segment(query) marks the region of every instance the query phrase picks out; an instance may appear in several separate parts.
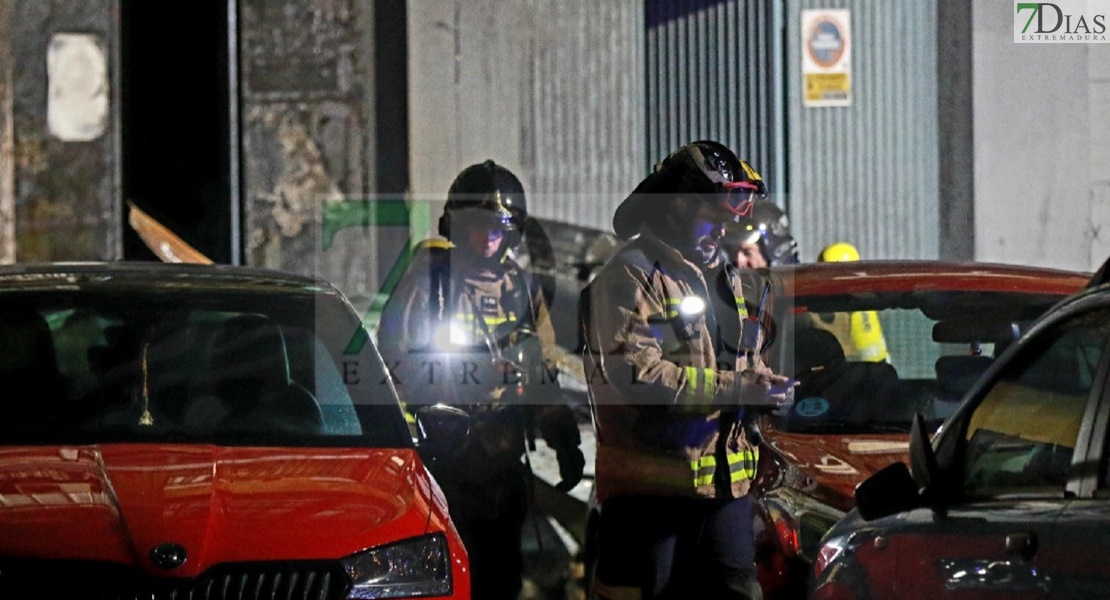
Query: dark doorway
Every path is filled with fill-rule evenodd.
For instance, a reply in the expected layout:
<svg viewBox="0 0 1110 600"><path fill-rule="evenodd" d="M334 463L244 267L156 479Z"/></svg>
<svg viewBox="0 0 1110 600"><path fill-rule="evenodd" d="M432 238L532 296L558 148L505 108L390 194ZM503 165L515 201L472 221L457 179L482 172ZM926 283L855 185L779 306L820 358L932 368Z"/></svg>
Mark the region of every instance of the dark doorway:
<svg viewBox="0 0 1110 600"><path fill-rule="evenodd" d="M233 198L232 176L239 171L232 163L231 144L239 142L231 127L231 91L229 87L229 32L228 3L236 0L200 0L184 4L135 0L121 0L121 57L122 183L123 199L141 208L202 253L217 262L228 263L239 253L231 251L239 236L232 236L232 211L239 211L237 198ZM131 260L158 260L127 224L127 207L124 203L124 258Z"/></svg>

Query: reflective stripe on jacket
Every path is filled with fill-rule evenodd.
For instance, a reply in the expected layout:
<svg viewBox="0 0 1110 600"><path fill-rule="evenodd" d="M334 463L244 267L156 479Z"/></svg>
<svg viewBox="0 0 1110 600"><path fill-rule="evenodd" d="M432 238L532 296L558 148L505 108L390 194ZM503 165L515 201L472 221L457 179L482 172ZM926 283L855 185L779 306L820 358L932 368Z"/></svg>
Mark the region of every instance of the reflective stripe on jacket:
<svg viewBox="0 0 1110 600"><path fill-rule="evenodd" d="M750 367L744 353L737 350L742 321L747 315L741 279L736 269L709 271L724 279L707 282L702 270L682 258L677 251L646 232L627 244L602 270L584 293L580 314L586 339L585 370L597 431L596 493L600 501L623 494L714 497L727 493L736 498L746 494L755 475L758 452L749 442L735 407L737 394L735 373Z"/></svg>

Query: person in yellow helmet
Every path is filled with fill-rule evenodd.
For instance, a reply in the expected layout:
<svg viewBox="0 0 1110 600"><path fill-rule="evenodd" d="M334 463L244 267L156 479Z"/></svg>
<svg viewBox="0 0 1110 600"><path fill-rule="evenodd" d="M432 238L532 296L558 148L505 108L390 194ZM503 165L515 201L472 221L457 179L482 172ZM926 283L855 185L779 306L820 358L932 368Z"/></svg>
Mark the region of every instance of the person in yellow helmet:
<svg viewBox="0 0 1110 600"><path fill-rule="evenodd" d="M882 330L878 315L875 311L861 311L851 313L848 329L852 348L846 348L846 354L859 356L860 360L867 362L890 362L890 356ZM843 262L858 261L860 257L858 250L851 244L844 242L837 242L824 247L818 257L818 262ZM844 337L838 336L843 343Z"/></svg>
<svg viewBox="0 0 1110 600"><path fill-rule="evenodd" d="M860 257L857 249L851 244L844 242L837 242L827 246L820 252L818 262L835 262L858 261Z"/></svg>

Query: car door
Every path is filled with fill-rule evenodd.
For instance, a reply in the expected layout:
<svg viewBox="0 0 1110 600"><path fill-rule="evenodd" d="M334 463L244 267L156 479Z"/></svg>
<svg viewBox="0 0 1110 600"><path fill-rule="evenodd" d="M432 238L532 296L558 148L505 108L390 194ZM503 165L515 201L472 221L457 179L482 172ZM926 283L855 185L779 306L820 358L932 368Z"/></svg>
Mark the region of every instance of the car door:
<svg viewBox="0 0 1110 600"><path fill-rule="evenodd" d="M1093 421L1099 409L1105 385L1108 341L1110 337L1110 309L1101 308L1070 313L1025 341L980 395L975 409L967 413L963 425L962 482L957 501L948 511L960 532L955 542L965 547L971 537L982 547L975 554L954 549L939 566L947 590L1006 592L1015 597L1070 597L1065 590L1080 571L1076 570L1074 528L1061 529L1063 517L1077 500L1090 494L1090 452Z"/></svg>
<svg viewBox="0 0 1110 600"><path fill-rule="evenodd" d="M1083 467L1083 474L1074 484L1075 497L1069 501L1056 525L1055 532L1062 540L1060 562L1056 567L1056 596L1071 599L1102 599L1110 596L1110 563L1107 559L1105 550L1110 544L1110 397L1110 390L1105 390L1092 422L1089 459Z"/></svg>
<svg viewBox="0 0 1110 600"><path fill-rule="evenodd" d="M1106 468L1107 460L1104 450L1100 463L1102 467L1097 491L1090 497L1070 501L1057 522L1056 535L1061 538L1059 564L1055 565L1056 577L1054 581L1055 598L1102 600L1110 596L1110 563L1107 559L1106 549L1110 544L1110 484Z"/></svg>

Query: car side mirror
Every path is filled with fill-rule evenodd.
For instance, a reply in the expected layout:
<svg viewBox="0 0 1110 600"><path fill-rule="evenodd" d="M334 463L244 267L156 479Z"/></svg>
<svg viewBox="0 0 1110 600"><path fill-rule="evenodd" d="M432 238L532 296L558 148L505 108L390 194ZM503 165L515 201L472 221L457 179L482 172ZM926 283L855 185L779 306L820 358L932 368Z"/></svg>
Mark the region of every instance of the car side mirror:
<svg viewBox="0 0 1110 600"><path fill-rule="evenodd" d="M929 499L935 497L940 477L938 463L926 427L924 417L918 412L913 419L909 442L910 467L901 462L890 465L857 485L855 492L856 507L863 520L873 520L926 505Z"/></svg>
<svg viewBox="0 0 1110 600"><path fill-rule="evenodd" d="M857 485L855 492L856 505L861 518L869 521L916 508L922 504L916 484L906 464L898 461L878 471Z"/></svg>
<svg viewBox="0 0 1110 600"><path fill-rule="evenodd" d="M422 458L428 461L437 462L457 453L466 442L469 431L470 415L461 409L443 404L436 404L420 408L416 413L417 446Z"/></svg>

